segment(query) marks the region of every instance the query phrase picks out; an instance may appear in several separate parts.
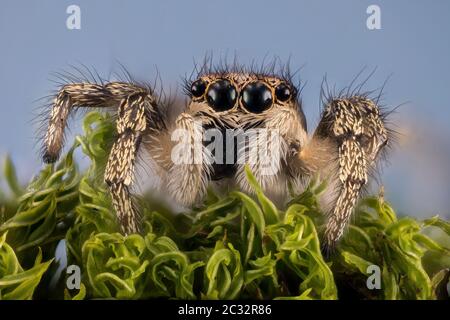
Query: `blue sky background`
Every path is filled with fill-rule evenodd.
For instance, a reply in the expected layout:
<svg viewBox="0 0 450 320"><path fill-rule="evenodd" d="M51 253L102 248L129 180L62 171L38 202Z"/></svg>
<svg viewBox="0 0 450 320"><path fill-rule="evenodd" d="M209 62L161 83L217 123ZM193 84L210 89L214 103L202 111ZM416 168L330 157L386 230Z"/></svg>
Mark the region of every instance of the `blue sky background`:
<svg viewBox="0 0 450 320"><path fill-rule="evenodd" d="M391 156L391 163L382 176L387 196L401 212L421 216L439 214L449 217L450 159L450 36L450 2L445 0L421 1L371 1L357 0L327 1L272 1L202 0L182 1L42 0L38 1L2 0L0 6L0 156L9 152L17 165L22 179L26 180L41 167L35 140L35 126L31 124L33 109L39 106L34 101L56 87L48 80L51 72L66 68L70 64L82 63L95 67L103 77L118 69L117 60L121 62L139 79L154 80L157 66L166 87L173 90L180 86L182 76L192 71L194 59L200 60L208 51L219 57L236 53L242 63L274 56L287 60L290 56L293 69L302 67L300 78L307 82L302 98L310 129L317 124L320 84L325 73L331 83L343 88L365 66L379 68L367 85L368 89L378 88L391 73L391 78L385 90L385 103L391 107L408 101L393 118L403 135L397 148ZM372 4L380 5L382 29L373 31L366 29L366 8ZM67 30L66 25L66 8L73 3L81 7L81 30Z"/></svg>

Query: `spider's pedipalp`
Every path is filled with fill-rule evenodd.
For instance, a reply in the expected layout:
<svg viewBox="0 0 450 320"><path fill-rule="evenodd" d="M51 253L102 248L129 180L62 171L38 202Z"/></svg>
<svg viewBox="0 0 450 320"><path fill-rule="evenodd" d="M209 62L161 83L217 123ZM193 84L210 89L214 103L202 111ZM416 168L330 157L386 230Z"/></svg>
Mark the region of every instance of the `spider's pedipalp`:
<svg viewBox="0 0 450 320"><path fill-rule="evenodd" d="M211 178L212 168L209 160L211 155L202 142L206 122L208 118L201 114L197 114L181 113L177 118L171 136L172 142L175 142L171 149L171 158L172 162L167 170L166 183L168 191L172 196L176 202L184 206L191 206L200 201L205 194Z"/></svg>

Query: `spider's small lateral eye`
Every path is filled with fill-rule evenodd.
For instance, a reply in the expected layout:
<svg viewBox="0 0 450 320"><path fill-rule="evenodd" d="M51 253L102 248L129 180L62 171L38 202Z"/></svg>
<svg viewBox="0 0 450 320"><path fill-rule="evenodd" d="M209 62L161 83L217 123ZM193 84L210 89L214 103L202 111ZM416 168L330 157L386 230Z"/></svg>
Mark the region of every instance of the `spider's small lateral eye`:
<svg viewBox="0 0 450 320"><path fill-rule="evenodd" d="M237 96L237 92L235 88L231 83L231 82L227 80L222 79L215 82L210 85L206 94L207 99L208 103L214 110L219 111L225 111L233 108L236 102Z"/></svg>
<svg viewBox="0 0 450 320"><path fill-rule="evenodd" d="M285 84L281 84L277 86L275 90L275 94L278 100L282 102L287 102L285 101L289 100L292 95L292 91L289 86L288 86Z"/></svg>
<svg viewBox="0 0 450 320"><path fill-rule="evenodd" d="M202 96L205 92L206 88L206 82L200 79L192 83L191 88L191 92L194 97L198 98Z"/></svg>
<svg viewBox="0 0 450 320"><path fill-rule="evenodd" d="M272 106L273 100L272 93L268 86L261 82L253 82L246 85L242 92L242 101L243 105L247 111L254 113L260 113L268 109Z"/></svg>

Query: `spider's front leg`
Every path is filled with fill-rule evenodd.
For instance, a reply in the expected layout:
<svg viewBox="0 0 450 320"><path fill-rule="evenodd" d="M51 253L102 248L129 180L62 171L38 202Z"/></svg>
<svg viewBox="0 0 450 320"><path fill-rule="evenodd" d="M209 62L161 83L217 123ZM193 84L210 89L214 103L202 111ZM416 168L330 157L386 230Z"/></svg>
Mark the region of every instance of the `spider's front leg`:
<svg viewBox="0 0 450 320"><path fill-rule="evenodd" d="M116 125L118 136L111 149L105 173L105 180L111 193L113 204L124 234L134 233L139 230L138 215L133 203L131 194L129 189L134 179L135 163L143 135L165 130L165 123L150 89L130 83L112 82L104 85L88 83L69 84L64 86L55 97L44 142L44 162L54 162L58 158L63 142L64 131L70 111L77 107L118 107L118 117Z"/></svg>
<svg viewBox="0 0 450 320"><path fill-rule="evenodd" d="M143 92L130 95L121 102L118 113L118 119L116 125L118 136L111 149L105 172L105 180L111 193L113 205L116 211L123 233L127 234L139 232L139 221L138 212L133 203L129 189L134 180L135 166L136 159L143 136L148 129L149 111L152 106L152 102L153 98L147 93Z"/></svg>
<svg viewBox="0 0 450 320"><path fill-rule="evenodd" d="M375 102L364 96L352 96L333 99L328 101L323 112L321 120L309 144L300 154L300 159L306 162L312 158L319 163L317 172L323 171L331 178L330 185L332 189L331 204L325 230L325 247L329 249L333 248L341 237L350 219L357 201L362 189L367 182L369 173L374 169L379 153L388 141L388 132L385 127L384 118Z"/></svg>

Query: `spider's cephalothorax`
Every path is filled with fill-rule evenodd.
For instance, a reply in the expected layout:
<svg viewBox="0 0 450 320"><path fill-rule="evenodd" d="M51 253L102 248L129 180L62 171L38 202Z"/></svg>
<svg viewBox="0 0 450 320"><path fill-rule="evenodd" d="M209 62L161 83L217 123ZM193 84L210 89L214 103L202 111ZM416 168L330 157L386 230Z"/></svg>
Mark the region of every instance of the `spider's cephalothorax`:
<svg viewBox="0 0 450 320"><path fill-rule="evenodd" d="M113 204L124 233L133 233L139 231L139 219L129 191L134 179L136 157L142 147L148 151L154 170L161 178L170 195L181 205L190 206L201 200L209 184L218 180L251 193L245 174L244 166L248 165L267 194L283 197L286 193L288 183L298 185L315 175L329 180L328 191L324 197L328 214L325 236L325 245L334 246L343 233L363 187L367 183L368 175L374 167L379 153L388 140L388 132L376 101L363 94L343 94L325 99L320 123L312 136L307 135L305 118L298 97L298 90L288 76L278 76L273 74L241 71L225 71L221 72L203 72L193 81L189 81L186 87L190 100L174 121L169 121L165 113L170 106L162 106L152 89L132 81L102 83L88 82L74 82L63 85L54 100L44 141L44 161L53 162L58 158L62 146L64 131L69 113L75 107L117 107L117 138L112 147L105 173L105 180L111 193Z"/></svg>

